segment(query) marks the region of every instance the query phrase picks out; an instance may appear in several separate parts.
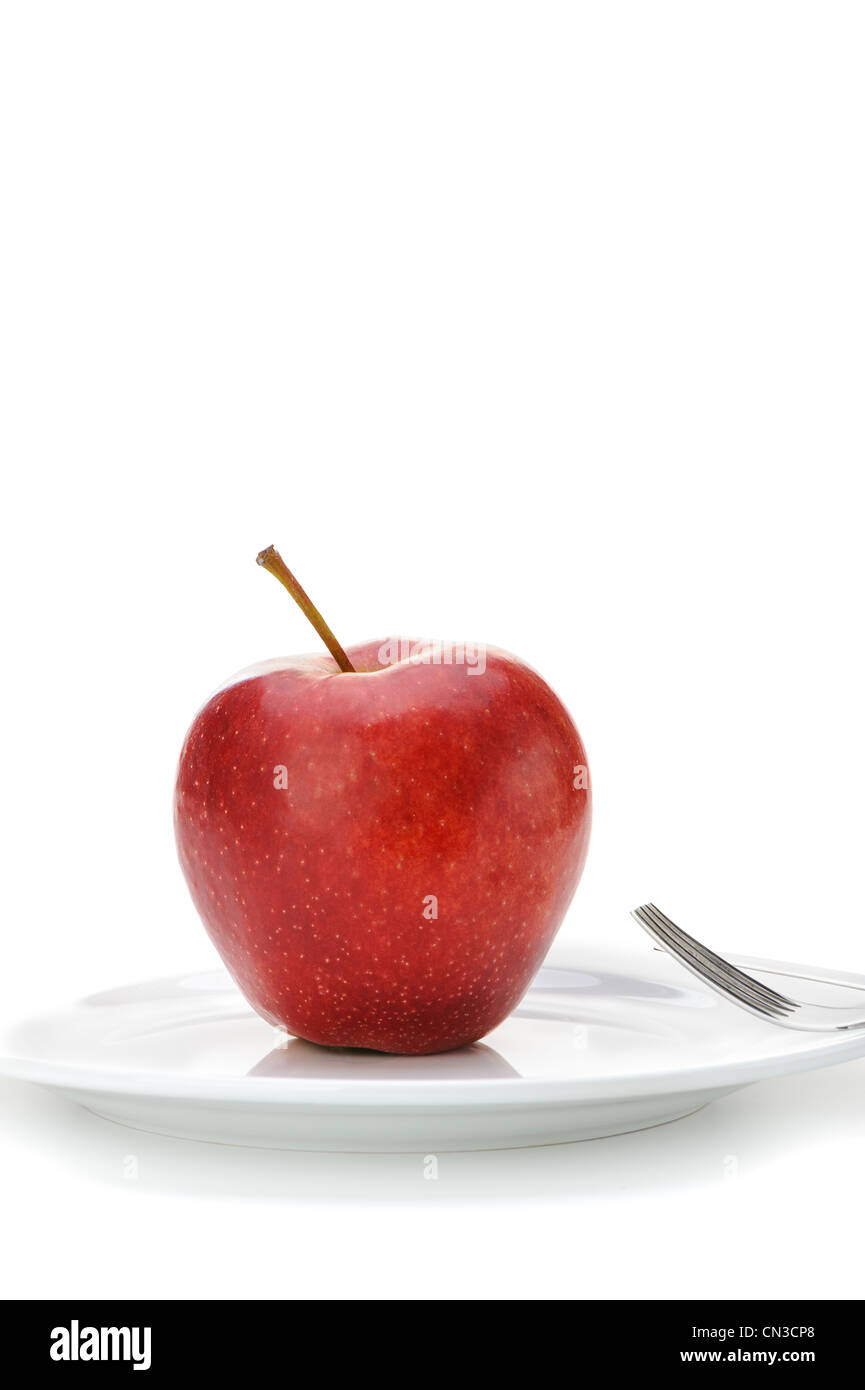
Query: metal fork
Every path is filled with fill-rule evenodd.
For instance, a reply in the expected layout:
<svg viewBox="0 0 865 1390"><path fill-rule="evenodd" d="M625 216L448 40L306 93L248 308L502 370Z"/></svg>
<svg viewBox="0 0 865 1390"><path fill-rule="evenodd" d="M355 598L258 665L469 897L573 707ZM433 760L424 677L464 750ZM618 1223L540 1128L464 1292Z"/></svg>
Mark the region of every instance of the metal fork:
<svg viewBox="0 0 865 1390"><path fill-rule="evenodd" d="M631 915L662 948L677 958L685 967L728 1000L758 1016L788 1028L807 1031L828 1032L865 1027L865 1005L856 1007L801 1003L772 989L697 941L674 923L653 904L645 904L633 910Z"/></svg>

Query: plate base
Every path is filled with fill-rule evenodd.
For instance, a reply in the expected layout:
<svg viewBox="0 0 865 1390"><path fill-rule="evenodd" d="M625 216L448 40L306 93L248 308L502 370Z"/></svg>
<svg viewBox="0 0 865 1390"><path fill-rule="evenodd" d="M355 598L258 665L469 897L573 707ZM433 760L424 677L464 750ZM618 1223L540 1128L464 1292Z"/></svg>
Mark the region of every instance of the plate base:
<svg viewBox="0 0 865 1390"><path fill-rule="evenodd" d="M435 1153L518 1148L563 1144L615 1136L684 1119L729 1091L722 1090L707 1096L704 1091L694 1096L658 1097L573 1108L531 1106L521 1115L442 1113L433 1108L428 1114L402 1116L396 1133L390 1116L375 1117L363 1109L294 1111L280 1116L272 1106L246 1107L242 1113L199 1104L193 1108L137 1099L134 1106L124 1105L123 1098L73 1093L71 1097L95 1115L136 1130L177 1138L240 1146L318 1152L395 1153Z"/></svg>

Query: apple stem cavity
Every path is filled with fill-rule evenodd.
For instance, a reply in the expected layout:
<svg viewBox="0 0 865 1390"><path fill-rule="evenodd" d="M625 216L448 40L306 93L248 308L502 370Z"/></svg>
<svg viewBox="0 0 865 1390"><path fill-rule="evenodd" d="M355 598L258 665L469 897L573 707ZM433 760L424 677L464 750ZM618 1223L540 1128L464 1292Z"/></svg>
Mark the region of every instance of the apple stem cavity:
<svg viewBox="0 0 865 1390"><path fill-rule="evenodd" d="M317 632L338 665L341 672L354 673L355 669L331 630L285 563L278 551L271 545L257 554L257 563L273 575L286 588Z"/></svg>

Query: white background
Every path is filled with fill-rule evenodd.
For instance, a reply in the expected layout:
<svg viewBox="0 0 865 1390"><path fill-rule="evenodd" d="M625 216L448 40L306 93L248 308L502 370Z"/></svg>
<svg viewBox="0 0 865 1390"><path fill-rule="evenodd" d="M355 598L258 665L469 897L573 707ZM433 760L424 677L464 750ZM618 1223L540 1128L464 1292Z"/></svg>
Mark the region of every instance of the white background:
<svg viewBox="0 0 865 1390"><path fill-rule="evenodd" d="M288 598L253 562L260 547L276 542L344 643L399 632L501 644L537 666L574 712L592 761L596 818L588 869L563 932L571 940L632 940L628 908L649 896L719 947L864 970L861 482L863 455L865 14L843 3L406 3L13 3L0 18L2 461L4 915L0 1006L3 1022L101 987L214 963L175 861L169 805L177 750L195 707L232 670L315 642ZM860 1179L865 1161L865 1062L758 1086L666 1129L563 1149L443 1157L438 1183L423 1182L420 1159L250 1153L132 1134L21 1085L2 1085L2 1291L5 1295L483 1297L862 1295ZM775 1235L753 1256L754 1224ZM123 1178L128 1153L139 1157L138 1182Z"/></svg>

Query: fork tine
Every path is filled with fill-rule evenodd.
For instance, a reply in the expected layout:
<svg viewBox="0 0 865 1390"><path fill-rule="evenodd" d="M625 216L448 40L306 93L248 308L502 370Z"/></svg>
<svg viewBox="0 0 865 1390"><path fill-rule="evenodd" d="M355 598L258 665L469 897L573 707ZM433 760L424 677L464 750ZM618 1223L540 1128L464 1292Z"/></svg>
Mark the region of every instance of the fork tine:
<svg viewBox="0 0 865 1390"><path fill-rule="evenodd" d="M648 904L633 911L632 916L673 954L678 957L711 985L730 998L767 1018L780 1019L795 1011L797 1006L778 995L776 999L770 999L750 988L747 983L748 977L741 972L735 972L735 967L725 968L726 962L717 965L688 944L690 937L684 942L680 940L660 921L654 920L647 911Z"/></svg>
<svg viewBox="0 0 865 1390"><path fill-rule="evenodd" d="M717 981L719 986L733 993L736 997L759 1005L762 1010L771 1012L773 1016L786 1016L798 1010L798 1004L762 987L760 983L697 942L679 929L659 910L648 904L641 909L644 920L652 923L652 930L664 936L668 949L688 960L708 979Z"/></svg>
<svg viewBox="0 0 865 1390"><path fill-rule="evenodd" d="M656 905L650 903L645 905L645 909L654 919L661 921L673 935L709 961L728 972L746 987L772 1002L795 1008L792 1001L758 981L692 937L668 918Z"/></svg>
<svg viewBox="0 0 865 1390"><path fill-rule="evenodd" d="M720 970L674 937L662 926L654 922L640 908L631 914L665 949L705 982L731 1000L769 1019L780 1020L787 1016L787 1011L781 1007L748 990L735 979Z"/></svg>
<svg viewBox="0 0 865 1390"><path fill-rule="evenodd" d="M771 1004L787 1006L790 1002L782 996L748 975L695 939L691 937L674 923L653 904L645 904L641 910L659 928L663 927L669 938L679 949L687 950L703 962L708 969L722 972L746 991Z"/></svg>

